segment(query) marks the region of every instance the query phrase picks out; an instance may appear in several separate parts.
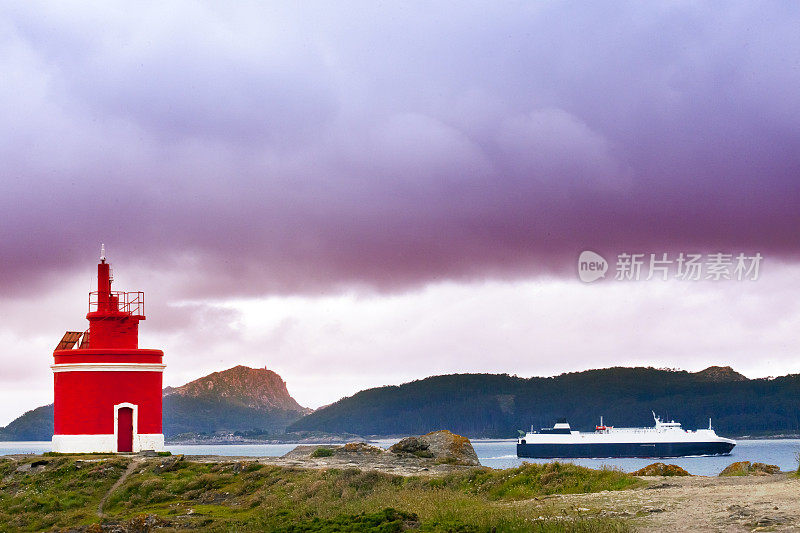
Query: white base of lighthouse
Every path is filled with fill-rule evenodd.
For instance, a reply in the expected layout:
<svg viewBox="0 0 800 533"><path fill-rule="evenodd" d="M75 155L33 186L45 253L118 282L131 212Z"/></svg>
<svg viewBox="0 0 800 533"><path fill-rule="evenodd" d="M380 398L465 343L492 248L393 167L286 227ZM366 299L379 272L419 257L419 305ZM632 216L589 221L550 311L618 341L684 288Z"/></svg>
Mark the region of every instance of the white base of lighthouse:
<svg viewBox="0 0 800 533"><path fill-rule="evenodd" d="M114 434L102 434L100 435L52 435L52 451L60 453L117 453L118 436ZM164 434L133 434L133 452L138 452L146 450L164 451Z"/></svg>

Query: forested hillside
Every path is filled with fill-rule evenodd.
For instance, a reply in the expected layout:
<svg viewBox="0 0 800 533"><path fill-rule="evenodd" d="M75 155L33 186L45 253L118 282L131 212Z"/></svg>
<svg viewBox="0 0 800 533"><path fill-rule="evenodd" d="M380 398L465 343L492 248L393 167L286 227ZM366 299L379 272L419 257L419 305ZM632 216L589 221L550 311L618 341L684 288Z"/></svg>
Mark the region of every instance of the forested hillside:
<svg viewBox="0 0 800 533"><path fill-rule="evenodd" d="M28 411L7 425L6 427L0 428L0 441L47 441L51 439L53 432L53 404L51 404Z"/></svg>
<svg viewBox="0 0 800 533"><path fill-rule="evenodd" d="M614 368L565 374L554 377L525 379L504 374L465 374L436 376L398 386L381 387L363 391L317 411L290 425L287 431L317 430L335 433L346 432L368 435L419 434L443 428L471 437L513 437L521 429L551 426L557 418L566 417L573 427L585 430L593 429L602 414L606 424L620 426L652 426L652 410L664 418L674 418L687 428L706 427L710 416L719 433L728 435L800 433L800 375L750 380L726 367L713 367L697 373L649 368Z"/></svg>
<svg viewBox="0 0 800 533"><path fill-rule="evenodd" d="M800 375L750 380L726 367L714 367L696 373L648 368L614 368L527 379L501 374L467 374L436 376L402 385L368 389L300 418L306 411L285 393L285 383L276 381L267 371L238 367L198 380L199 385L164 390L164 433L168 438L179 433L256 430L266 434L287 431L319 431L338 434L383 435L421 434L438 429L446 429L471 437L515 437L518 429L551 426L557 418L566 417L575 429L591 430L602 415L609 426L652 426L652 410L664 418L673 418L688 428L707 427L709 416L720 434L732 436L800 433ZM0 440L49 440L53 428L52 405L30 411L0 430ZM264 388L254 386L263 381Z"/></svg>

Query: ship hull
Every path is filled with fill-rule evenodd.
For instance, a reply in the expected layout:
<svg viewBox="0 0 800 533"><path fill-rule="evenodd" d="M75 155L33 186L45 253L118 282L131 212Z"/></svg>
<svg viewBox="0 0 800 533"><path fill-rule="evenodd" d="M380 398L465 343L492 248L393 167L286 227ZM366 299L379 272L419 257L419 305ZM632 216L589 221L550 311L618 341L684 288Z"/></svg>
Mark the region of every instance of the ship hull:
<svg viewBox="0 0 800 533"><path fill-rule="evenodd" d="M574 443L517 443L517 456L523 458L667 458L672 457L725 455L729 454L736 444L724 442L658 442Z"/></svg>

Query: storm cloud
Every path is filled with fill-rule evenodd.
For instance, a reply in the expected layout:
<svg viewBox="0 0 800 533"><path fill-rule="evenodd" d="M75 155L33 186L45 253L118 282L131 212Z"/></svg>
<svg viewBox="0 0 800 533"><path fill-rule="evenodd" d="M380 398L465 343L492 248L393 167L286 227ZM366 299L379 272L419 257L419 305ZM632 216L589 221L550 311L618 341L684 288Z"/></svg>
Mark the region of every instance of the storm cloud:
<svg viewBox="0 0 800 533"><path fill-rule="evenodd" d="M795 97L800 86L800 8L791 3L612 3L428 4L312 3L287 6L183 2L142 6L29 3L4 5L0 26L0 151L3 163L0 293L9 297L52 284L57 272L84 270L98 243L104 241L117 259L146 270L175 274L174 290L185 297L329 292L356 285L391 292L442 280L515 279L568 272L580 250L661 252L677 249L755 251L796 260L800 219L800 108Z"/></svg>
<svg viewBox="0 0 800 533"><path fill-rule="evenodd" d="M700 369L711 364L731 365L751 377L797 372L799 300L793 290L800 266L800 105L800 5L790 2L396 2L219 3L186 1L165 3L4 3L0 5L0 260L0 365L0 426L26 410L52 401L51 352L64 329L80 331L101 241L115 267L115 288L147 291L147 320L142 327L141 346L164 348L168 365L164 383L173 386L237 364L265 365L281 374L300 403L315 407L365 388L448 372L505 372L539 376L603 366L640 364ZM761 253L765 261L758 281L605 283L583 285L575 275L575 259L587 248L610 258L621 252Z"/></svg>

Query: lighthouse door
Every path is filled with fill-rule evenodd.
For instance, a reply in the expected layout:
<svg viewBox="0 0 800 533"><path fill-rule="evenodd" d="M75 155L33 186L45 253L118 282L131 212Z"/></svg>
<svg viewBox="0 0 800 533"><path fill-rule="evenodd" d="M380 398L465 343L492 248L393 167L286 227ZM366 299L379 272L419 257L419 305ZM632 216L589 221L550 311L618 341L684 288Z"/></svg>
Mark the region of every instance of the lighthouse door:
<svg viewBox="0 0 800 533"><path fill-rule="evenodd" d="M129 407L121 407L118 411L118 433L117 452L133 452L133 410Z"/></svg>

